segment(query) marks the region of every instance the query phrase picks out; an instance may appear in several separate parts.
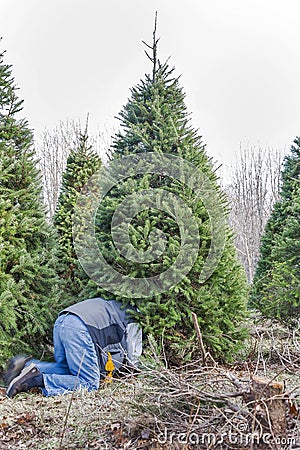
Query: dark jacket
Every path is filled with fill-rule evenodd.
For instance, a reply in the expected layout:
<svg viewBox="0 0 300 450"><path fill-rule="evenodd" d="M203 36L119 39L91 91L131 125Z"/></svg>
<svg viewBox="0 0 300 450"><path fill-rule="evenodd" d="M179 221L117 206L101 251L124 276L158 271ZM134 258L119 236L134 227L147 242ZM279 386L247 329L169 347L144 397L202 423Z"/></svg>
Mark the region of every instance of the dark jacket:
<svg viewBox="0 0 300 450"><path fill-rule="evenodd" d="M96 349L101 374L105 374L105 365L107 361L107 352L110 351L116 370L120 367L125 358L129 364L135 366L137 363L142 351L142 333L140 327L135 323L133 318L127 310L123 308L121 303L114 300L105 300L101 298L93 298L75 304L63 310L60 314L69 312L78 316L86 325L90 333Z"/></svg>

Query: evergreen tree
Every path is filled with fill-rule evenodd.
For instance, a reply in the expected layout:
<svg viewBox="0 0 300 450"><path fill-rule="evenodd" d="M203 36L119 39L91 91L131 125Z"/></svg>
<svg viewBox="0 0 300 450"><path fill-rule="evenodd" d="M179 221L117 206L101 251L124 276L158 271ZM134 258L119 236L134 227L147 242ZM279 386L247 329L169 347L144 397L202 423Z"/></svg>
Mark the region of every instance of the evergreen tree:
<svg viewBox="0 0 300 450"><path fill-rule="evenodd" d="M66 168L63 175L62 185L57 207L54 217L54 224L58 233L59 255L60 266L58 272L63 282L63 290L66 303L71 304L81 299L80 292L89 279L79 264L74 248L73 242L72 227L74 208L79 194L81 190L90 177L101 168L102 163L99 155L94 152L92 148L88 143L88 135L86 126L85 132L80 134L79 141L71 151L68 157Z"/></svg>
<svg viewBox="0 0 300 450"><path fill-rule="evenodd" d="M51 332L54 316L58 308L58 280L55 270L55 242L53 230L46 221L41 196L40 175L35 166L34 153L32 148L33 138L26 121L19 118L19 114L22 110L22 101L18 100L11 66L4 63L4 53L0 53L0 60L0 363L6 358L19 351L30 351L37 355L48 341L49 333Z"/></svg>
<svg viewBox="0 0 300 450"><path fill-rule="evenodd" d="M115 296L122 301L137 306L139 310L137 317L141 324L144 332L152 335L160 342L163 335L165 348L171 361L178 362L185 358L198 356L198 347L191 312L197 314L204 342L214 355L229 359L241 346L245 331L242 321L245 316L245 307L247 287L244 273L237 260L231 232L225 220L224 230L225 241L222 256L213 274L205 282L198 279L208 255L212 239L212 225L207 211L203 203L188 185L162 173L130 175L129 167L126 180L120 181L107 193L98 210L96 220L97 242L105 259L115 271L125 276L127 294ZM174 77L174 69L170 69L167 63L162 65L157 58L157 41L154 33L151 59L153 66L152 73L131 90L131 98L120 113L121 131L116 135L111 153L111 160L107 178L114 178L113 162L126 160L127 154L132 157L150 153L156 155L172 155L189 163L207 177L225 211L227 207L225 199L219 188L216 175L201 139L189 124L189 116L184 101L185 96L179 84L179 79ZM130 241L137 251L146 254L150 244L156 244L155 233L159 230L164 233L166 245L163 253L158 249L158 258L141 263L128 253L123 257L115 247L111 229L111 224L118 207L122 206L124 223L127 219L126 212L131 213L130 198L132 193L139 192L142 203L145 192L151 195L157 189L163 189L161 204L166 203L168 194L172 194L173 206L169 201L170 214L164 213L159 205L147 207L147 201L133 217L128 226ZM134 291L134 280L154 277L171 267L179 256L182 245L193 253L190 237L177 223L176 212L182 203L186 206L186 216L192 211L200 237L200 246L191 270L175 285L158 294L149 286L139 298ZM110 291L90 282L85 291L86 296L103 296L110 299L115 291L115 283L112 277ZM143 159L136 158L136 165L142 169ZM105 274L99 271L100 280L105 278ZM183 172L179 178L185 177Z"/></svg>
<svg viewBox="0 0 300 450"><path fill-rule="evenodd" d="M285 157L282 175L282 184L280 194L280 200L275 204L273 212L267 224L261 244L260 257L254 279L250 300L250 304L258 309L267 317L272 317L289 323L299 318L300 308L300 292L299 288L300 268L300 152L300 139L298 136L291 148L291 153Z"/></svg>

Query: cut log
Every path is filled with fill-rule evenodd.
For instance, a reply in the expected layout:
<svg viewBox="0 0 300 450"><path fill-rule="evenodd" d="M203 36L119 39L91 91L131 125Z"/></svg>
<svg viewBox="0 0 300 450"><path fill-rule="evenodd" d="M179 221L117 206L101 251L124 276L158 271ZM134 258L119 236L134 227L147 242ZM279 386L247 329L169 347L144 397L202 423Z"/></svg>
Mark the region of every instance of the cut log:
<svg viewBox="0 0 300 450"><path fill-rule="evenodd" d="M284 383L260 377L253 376L250 388L250 392L245 396L246 401L249 402L249 409L251 409L254 416L260 423L263 429L264 430L270 432L276 436L285 436L287 428L287 420L286 415L287 411L286 407L286 403L283 395L284 391Z"/></svg>

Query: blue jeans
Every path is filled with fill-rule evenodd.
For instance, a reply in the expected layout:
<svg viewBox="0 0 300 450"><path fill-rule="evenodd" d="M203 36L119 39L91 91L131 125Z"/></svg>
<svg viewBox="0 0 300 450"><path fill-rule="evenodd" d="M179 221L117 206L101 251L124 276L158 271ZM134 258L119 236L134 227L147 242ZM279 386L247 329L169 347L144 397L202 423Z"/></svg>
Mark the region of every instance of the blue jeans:
<svg viewBox="0 0 300 450"><path fill-rule="evenodd" d="M44 396L54 396L83 387L89 390L95 390L99 388L100 374L97 355L93 341L87 328L83 321L75 315L67 313L58 317L55 323L53 332L54 350L54 358L55 362L44 362L37 360L30 361L29 363L34 362L38 368L42 372L45 387L42 389Z"/></svg>

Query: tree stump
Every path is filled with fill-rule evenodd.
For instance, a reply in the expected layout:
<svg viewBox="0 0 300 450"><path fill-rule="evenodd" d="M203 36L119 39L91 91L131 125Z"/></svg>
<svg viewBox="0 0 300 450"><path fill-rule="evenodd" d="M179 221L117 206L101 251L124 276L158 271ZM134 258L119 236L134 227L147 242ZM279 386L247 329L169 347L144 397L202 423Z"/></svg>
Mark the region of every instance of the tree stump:
<svg viewBox="0 0 300 450"><path fill-rule="evenodd" d="M283 383L264 378L253 376L249 393L246 397L246 401L249 402L249 409L251 409L254 416L262 427L263 432L271 433L275 436L286 436L287 427L286 408L285 400L283 397L284 388Z"/></svg>

